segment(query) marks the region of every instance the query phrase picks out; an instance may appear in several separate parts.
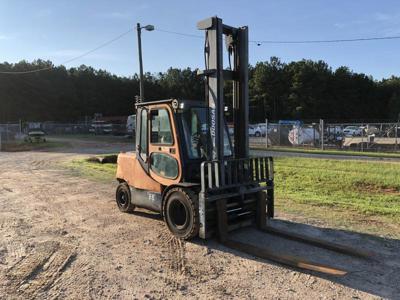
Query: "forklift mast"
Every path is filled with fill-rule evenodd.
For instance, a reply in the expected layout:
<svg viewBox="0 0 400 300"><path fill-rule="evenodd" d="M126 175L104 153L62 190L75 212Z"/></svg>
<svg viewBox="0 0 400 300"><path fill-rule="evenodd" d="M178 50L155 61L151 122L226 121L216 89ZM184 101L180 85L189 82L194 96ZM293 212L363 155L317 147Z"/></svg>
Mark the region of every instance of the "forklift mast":
<svg viewBox="0 0 400 300"><path fill-rule="evenodd" d="M209 120L211 139L211 151L213 160L224 160L224 109L225 105L224 96L224 82L228 80L233 81L233 104L234 136L234 154L235 158L248 158L249 154L248 125L249 100L248 93L248 26L236 28L223 24L221 19L217 17L212 17L198 22L197 27L201 30L205 30L205 45L204 50L206 69L201 73L205 76L206 82L206 98L209 109ZM229 70L225 70L223 62L223 38L225 37L226 45L229 56L233 55L233 67Z"/></svg>
<svg viewBox="0 0 400 300"><path fill-rule="evenodd" d="M268 217L273 218L273 162L271 157L249 158L248 122L249 108L248 83L248 30L246 26L237 28L225 25L219 17L212 17L198 22L197 28L205 31L205 45L204 49L205 63L205 70L199 73L205 76L206 98L209 116L211 159L201 164L201 189L199 196L200 229L199 234L202 239L210 236L217 219L219 239L225 239L227 232L235 228L247 226L256 220L257 225L262 228L265 224L266 214L266 205L268 209ZM233 126L234 131L233 152L233 158L224 157L224 136L225 130L224 109L225 105L224 96L224 81L233 81ZM223 59L224 55L223 43L224 37L229 59L229 69L224 69ZM267 197L266 197L262 190L267 190ZM210 214L209 211L216 211L216 214ZM233 55L233 64L230 62Z"/></svg>
<svg viewBox="0 0 400 300"><path fill-rule="evenodd" d="M136 152L120 153L118 157L118 164L116 177L119 182L116 192L116 202L121 212L131 212L137 207L145 208L162 214L168 228L178 238L187 240L197 236L204 239L217 235L221 243L228 247L256 256L292 266L334 275L345 275L346 271L237 241L229 237L228 232L255 224L260 231L323 248L359 257L369 257L370 254L322 240L288 232L269 226L274 215L274 177L273 158L264 156L249 157L248 121L249 109L248 86L248 27L236 28L226 25L217 16L203 20L197 24L198 29L205 30L205 70L199 73L205 76L206 88L206 102L172 99L140 103L136 104L137 110L137 141ZM233 99L234 147L232 152L224 117L224 81L233 81ZM229 69L224 69L223 58L223 37L229 56ZM225 148L228 139L229 151Z"/></svg>

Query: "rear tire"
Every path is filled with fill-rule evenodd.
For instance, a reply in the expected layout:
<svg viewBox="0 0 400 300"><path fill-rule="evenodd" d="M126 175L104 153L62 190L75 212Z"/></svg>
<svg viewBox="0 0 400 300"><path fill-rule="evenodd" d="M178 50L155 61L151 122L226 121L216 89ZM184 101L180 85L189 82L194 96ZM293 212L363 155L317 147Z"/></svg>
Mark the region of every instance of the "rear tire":
<svg viewBox="0 0 400 300"><path fill-rule="evenodd" d="M171 233L179 239L188 240L198 235L199 229L199 216L197 196L190 190L179 188L173 188L166 194L163 206L163 211L164 219Z"/></svg>
<svg viewBox="0 0 400 300"><path fill-rule="evenodd" d="M116 192L116 199L117 205L120 211L125 213L129 213L134 211L135 207L132 203L131 200L131 194L130 189L127 183L123 182L118 185Z"/></svg>

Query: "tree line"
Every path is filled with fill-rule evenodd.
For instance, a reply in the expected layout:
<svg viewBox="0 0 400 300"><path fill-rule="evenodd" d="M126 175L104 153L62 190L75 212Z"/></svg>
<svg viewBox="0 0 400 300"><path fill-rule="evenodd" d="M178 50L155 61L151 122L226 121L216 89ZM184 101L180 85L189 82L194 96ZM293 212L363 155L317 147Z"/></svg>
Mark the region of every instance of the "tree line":
<svg viewBox="0 0 400 300"><path fill-rule="evenodd" d="M334 70L326 63L322 61L303 60L295 62L285 63L273 56L269 61L259 62L249 68L250 120L254 122L262 122L267 118L271 120L288 119L316 120L321 118L334 121L350 121L397 120L400 112L400 77L393 77L378 81L367 75L353 72L346 67L340 67ZM139 95L139 78L137 74L131 77L120 77L101 69L97 70L89 66L82 65L76 68L67 68L63 66L54 66L51 61L38 60L31 62L22 61L14 64L6 63L0 64L0 72L14 72L49 68L43 71L25 74L0 74L0 123L20 121L46 121L69 122L82 120L87 116L92 116L96 113L101 113L106 116L128 115L133 113L135 95ZM152 74L146 72L144 81L146 100L153 100L171 98L204 99L204 80L197 76L197 70L171 68L164 72ZM227 102L232 94L230 84L225 87Z"/></svg>

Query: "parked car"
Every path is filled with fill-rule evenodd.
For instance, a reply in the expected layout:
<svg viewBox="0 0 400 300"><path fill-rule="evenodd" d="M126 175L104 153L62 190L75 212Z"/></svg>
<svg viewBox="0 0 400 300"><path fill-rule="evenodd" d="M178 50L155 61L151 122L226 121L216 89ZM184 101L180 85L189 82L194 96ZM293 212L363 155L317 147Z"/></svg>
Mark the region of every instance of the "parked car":
<svg viewBox="0 0 400 300"><path fill-rule="evenodd" d="M348 126L344 128L343 132L344 136L361 136L362 132L362 129L358 126Z"/></svg>
<svg viewBox="0 0 400 300"><path fill-rule="evenodd" d="M109 123L105 123L104 121L93 121L89 130L89 132L96 134L94 135L101 134L111 134L113 131L113 125Z"/></svg>
<svg viewBox="0 0 400 300"><path fill-rule="evenodd" d="M30 131L25 138L25 142L33 143L34 142L38 143L42 142L46 142L45 134L46 133L40 130L36 130L34 131Z"/></svg>
<svg viewBox="0 0 400 300"><path fill-rule="evenodd" d="M261 128L257 125L249 125L249 131L248 129L249 135L250 136L260 137L262 134Z"/></svg>

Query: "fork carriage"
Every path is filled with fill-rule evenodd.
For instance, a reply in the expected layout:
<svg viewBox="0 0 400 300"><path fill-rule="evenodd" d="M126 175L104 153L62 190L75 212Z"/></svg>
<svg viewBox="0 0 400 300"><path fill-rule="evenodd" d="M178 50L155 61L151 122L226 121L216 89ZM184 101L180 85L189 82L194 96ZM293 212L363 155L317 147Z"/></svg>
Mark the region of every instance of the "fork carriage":
<svg viewBox="0 0 400 300"><path fill-rule="evenodd" d="M274 180L273 161L272 157L252 157L252 158L205 161L201 165L201 188L199 196L200 230L198 235L202 238L207 238L211 236L217 227L217 202L221 201L225 203L226 210L227 230L230 231L238 228L255 224L261 228L265 227L266 217L273 218L274 214Z"/></svg>

